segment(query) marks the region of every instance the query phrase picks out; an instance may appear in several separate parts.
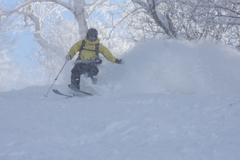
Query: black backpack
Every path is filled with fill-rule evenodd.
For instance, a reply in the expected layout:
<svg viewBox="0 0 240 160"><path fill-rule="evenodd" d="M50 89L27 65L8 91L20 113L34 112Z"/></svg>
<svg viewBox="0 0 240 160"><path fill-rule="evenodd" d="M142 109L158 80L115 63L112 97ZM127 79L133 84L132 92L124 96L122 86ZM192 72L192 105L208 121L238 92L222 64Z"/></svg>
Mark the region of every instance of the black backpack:
<svg viewBox="0 0 240 160"><path fill-rule="evenodd" d="M82 50L93 51L97 52L96 53L96 58L94 63L97 64L101 64L102 62L102 61L99 57L99 43L95 44L95 48L96 50L85 49L84 46L85 48L86 41L84 40L83 39L81 47L79 49L79 55L78 59L80 60L80 55Z"/></svg>
<svg viewBox="0 0 240 160"><path fill-rule="evenodd" d="M99 43L95 44L95 49L97 50L92 50L86 49L84 48L86 43L85 39L84 41L83 39L81 47L79 49L79 54L81 54L81 51L84 50L91 51L95 51L96 53L97 58L99 55Z"/></svg>

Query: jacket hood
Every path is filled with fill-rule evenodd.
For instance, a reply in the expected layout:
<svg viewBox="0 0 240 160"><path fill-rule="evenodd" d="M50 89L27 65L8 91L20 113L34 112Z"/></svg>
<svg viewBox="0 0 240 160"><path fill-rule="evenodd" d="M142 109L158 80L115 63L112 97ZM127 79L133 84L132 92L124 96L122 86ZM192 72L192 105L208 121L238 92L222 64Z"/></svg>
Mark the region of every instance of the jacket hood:
<svg viewBox="0 0 240 160"><path fill-rule="evenodd" d="M87 43L92 44L96 44L100 42L100 39L98 37L96 41L92 41L94 42L88 40L86 36L84 39L86 42Z"/></svg>

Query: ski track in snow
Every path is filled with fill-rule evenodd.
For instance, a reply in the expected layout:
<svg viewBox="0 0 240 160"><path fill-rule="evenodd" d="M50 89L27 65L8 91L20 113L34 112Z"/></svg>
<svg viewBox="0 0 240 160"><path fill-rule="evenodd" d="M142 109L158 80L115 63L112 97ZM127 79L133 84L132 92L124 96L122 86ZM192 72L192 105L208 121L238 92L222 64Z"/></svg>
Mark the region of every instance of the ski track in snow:
<svg viewBox="0 0 240 160"><path fill-rule="evenodd" d="M119 65L105 63L101 68L101 72L98 77L99 81L97 86L90 85L89 80L83 78L82 82L88 85L101 95L90 97L81 97L65 98L50 92L47 98L43 96L50 86L35 86L20 90L15 90L0 93L0 160L98 160L160 160L240 160L239 150L240 146L240 103L239 54L224 46L202 43L193 45L185 42L155 40L143 43L124 55L125 65ZM52 87L67 93L69 90L65 84ZM66 78L71 70L65 70Z"/></svg>

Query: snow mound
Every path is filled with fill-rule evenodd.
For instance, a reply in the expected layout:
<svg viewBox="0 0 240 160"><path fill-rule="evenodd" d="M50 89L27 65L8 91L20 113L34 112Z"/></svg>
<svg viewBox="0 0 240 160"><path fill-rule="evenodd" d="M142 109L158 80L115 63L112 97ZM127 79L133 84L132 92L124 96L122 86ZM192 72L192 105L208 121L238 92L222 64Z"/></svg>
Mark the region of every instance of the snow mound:
<svg viewBox="0 0 240 160"><path fill-rule="evenodd" d="M101 90L100 95L104 94L108 96L94 96L66 98L57 95L50 91L48 97L43 97L50 86L33 86L25 89L6 92L0 92L0 160L124 160L234 160L240 160L240 146L240 103L239 94L204 94L200 95L197 93L230 93L239 91L239 57L238 53L226 48L216 45L203 43L195 44L189 44L185 42L169 41L159 41L155 40L143 43L124 55L125 65L119 65L106 62L100 66L99 84L94 87ZM67 84L70 76L66 76L68 80L63 85L53 86L67 93L68 89ZM64 71L68 74L73 65L69 62ZM83 76L82 83L92 84L91 81ZM167 92L181 93L179 94L164 94ZM121 95L111 96L114 92ZM157 92L155 93L143 93L145 92Z"/></svg>
<svg viewBox="0 0 240 160"><path fill-rule="evenodd" d="M119 92L126 93L173 93L196 94L200 94L231 93L240 91L240 54L233 49L227 46L204 42L196 43L192 43L184 41L176 41L170 40L166 41L160 40L153 40L145 42L138 45L122 57L126 63L122 66L116 65L112 66L111 64L104 69L102 74L100 74L100 80L102 77L102 82L110 84Z"/></svg>

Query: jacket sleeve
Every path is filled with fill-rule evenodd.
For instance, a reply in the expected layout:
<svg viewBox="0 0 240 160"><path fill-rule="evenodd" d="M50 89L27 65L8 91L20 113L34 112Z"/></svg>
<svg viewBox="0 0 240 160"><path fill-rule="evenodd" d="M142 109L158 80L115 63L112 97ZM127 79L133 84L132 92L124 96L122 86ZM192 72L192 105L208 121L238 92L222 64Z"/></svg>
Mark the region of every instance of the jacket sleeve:
<svg viewBox="0 0 240 160"><path fill-rule="evenodd" d="M110 49L108 49L104 46L101 44L99 44L99 52L109 61L115 63L116 59L109 50Z"/></svg>
<svg viewBox="0 0 240 160"><path fill-rule="evenodd" d="M70 49L68 53L70 56L71 54L72 59L73 58L77 51L78 52L79 51L81 44L82 46L82 41L79 41L75 43Z"/></svg>

